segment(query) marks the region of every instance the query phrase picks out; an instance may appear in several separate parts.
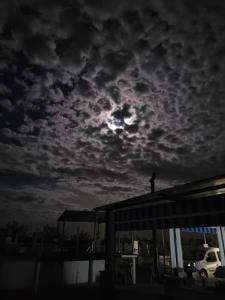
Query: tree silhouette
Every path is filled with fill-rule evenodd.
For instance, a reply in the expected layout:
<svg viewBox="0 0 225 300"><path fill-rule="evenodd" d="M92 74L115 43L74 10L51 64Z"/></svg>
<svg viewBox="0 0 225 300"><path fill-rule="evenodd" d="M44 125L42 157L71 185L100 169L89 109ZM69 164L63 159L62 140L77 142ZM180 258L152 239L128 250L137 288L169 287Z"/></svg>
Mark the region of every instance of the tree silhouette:
<svg viewBox="0 0 225 300"><path fill-rule="evenodd" d="M12 241L14 241L18 239L20 237L26 235L27 231L27 228L23 225L21 224L17 221L11 221L6 224L5 230L5 234L6 236L10 236L12 239Z"/></svg>

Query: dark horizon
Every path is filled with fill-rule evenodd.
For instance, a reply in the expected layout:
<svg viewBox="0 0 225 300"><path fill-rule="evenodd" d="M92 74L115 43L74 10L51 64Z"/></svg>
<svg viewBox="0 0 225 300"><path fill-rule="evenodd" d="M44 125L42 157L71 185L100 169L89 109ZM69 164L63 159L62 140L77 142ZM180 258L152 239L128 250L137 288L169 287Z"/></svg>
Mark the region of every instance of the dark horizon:
<svg viewBox="0 0 225 300"><path fill-rule="evenodd" d="M155 0L151 1L99 1L87 0L73 1L65 0L61 1L27 0L12 1L2 0L0 4L0 78L0 226L14 219L33 227L45 224L55 224L58 217L65 209L82 210L133 197L150 191L149 179L153 171L157 173L156 190L224 173L225 161L225 106L224 102L225 90L224 84L225 74L225 2L216 0L180 1Z"/></svg>

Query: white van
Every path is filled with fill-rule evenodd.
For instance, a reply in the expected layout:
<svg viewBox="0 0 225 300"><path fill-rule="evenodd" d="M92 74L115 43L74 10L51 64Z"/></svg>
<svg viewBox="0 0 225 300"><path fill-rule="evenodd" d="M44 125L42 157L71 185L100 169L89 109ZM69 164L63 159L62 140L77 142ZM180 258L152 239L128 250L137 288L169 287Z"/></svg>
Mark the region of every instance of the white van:
<svg viewBox="0 0 225 300"><path fill-rule="evenodd" d="M199 248L190 250L186 255L184 259L184 269L187 273L191 271L192 273L194 272L198 272L200 276L207 278L209 277L213 277L217 267L221 266L221 262L219 248L212 247L209 247L205 248Z"/></svg>

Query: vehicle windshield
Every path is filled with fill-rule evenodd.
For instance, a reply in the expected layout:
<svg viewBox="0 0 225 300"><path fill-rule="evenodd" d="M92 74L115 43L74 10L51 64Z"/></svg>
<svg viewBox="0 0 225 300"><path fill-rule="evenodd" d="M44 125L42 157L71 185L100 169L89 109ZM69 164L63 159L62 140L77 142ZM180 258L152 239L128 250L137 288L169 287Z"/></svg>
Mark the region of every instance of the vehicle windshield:
<svg viewBox="0 0 225 300"><path fill-rule="evenodd" d="M194 260L196 261L203 260L205 255L205 251L203 250L196 249L198 250L191 250L185 253L185 257L184 258L188 260Z"/></svg>

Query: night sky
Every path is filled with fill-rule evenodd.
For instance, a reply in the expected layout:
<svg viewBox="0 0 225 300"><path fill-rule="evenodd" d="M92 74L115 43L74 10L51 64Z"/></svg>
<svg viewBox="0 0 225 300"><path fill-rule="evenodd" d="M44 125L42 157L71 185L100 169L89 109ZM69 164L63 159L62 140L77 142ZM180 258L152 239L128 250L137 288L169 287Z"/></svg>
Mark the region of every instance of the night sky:
<svg viewBox="0 0 225 300"><path fill-rule="evenodd" d="M31 225L53 223L64 209L90 209L99 205L139 195L150 191L149 178L154 170L157 174L156 189L163 188L224 173L225 163L225 1L208 0L157 0L153 1L121 0L20 0L0 0L0 7L0 219L2 224L14 219Z"/></svg>

